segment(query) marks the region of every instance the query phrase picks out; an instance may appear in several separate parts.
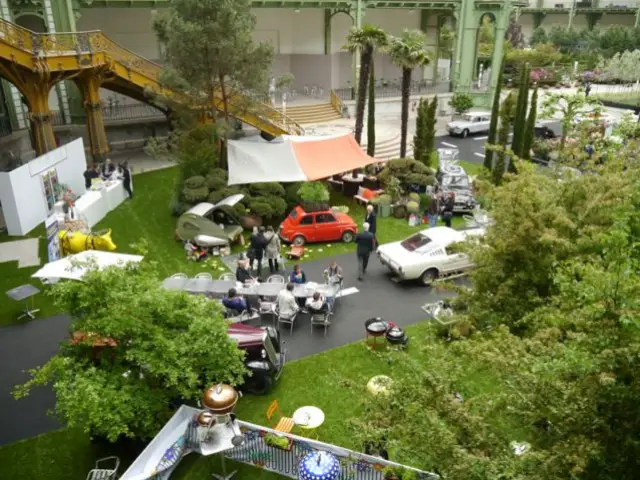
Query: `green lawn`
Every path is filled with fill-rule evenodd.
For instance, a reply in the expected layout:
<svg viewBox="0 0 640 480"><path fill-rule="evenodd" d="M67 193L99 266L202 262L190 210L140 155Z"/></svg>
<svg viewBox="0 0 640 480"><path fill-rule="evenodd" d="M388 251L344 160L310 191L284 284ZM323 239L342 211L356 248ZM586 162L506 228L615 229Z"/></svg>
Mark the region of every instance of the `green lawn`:
<svg viewBox="0 0 640 480"><path fill-rule="evenodd" d="M623 104L634 108L640 106L640 95L636 92L634 93L610 93L599 95L597 95L597 98L603 101L609 101L618 103Z"/></svg>
<svg viewBox="0 0 640 480"><path fill-rule="evenodd" d="M269 426L264 413L272 400L277 398L284 414L289 415L300 406L313 405L322 409L326 415L325 421L318 431L321 440L357 450L361 449L353 440L348 420L362 417L361 398L367 394L366 384L372 376L384 374L394 378L394 373L403 368L402 358L392 362L370 350L362 341L289 363L273 392L267 396L246 396L242 398L237 409L238 417L243 420ZM62 430L0 448L0 463L3 467L3 478L15 480L42 478L53 480L83 478L91 467L95 458L115 453L120 455L124 463L132 459L124 453L92 445L86 436L74 430ZM428 355L421 347L427 327L427 322L406 329L411 338L408 354L429 368L431 358L448 358L448 362L438 362L438 365L449 364L452 372L462 369L464 375L458 390L468 400L474 399L478 412L482 412L482 394L508 387L499 383L494 375L473 359L459 357L450 352L446 344L438 342ZM515 439L528 441L535 445L535 438L529 427L520 423L516 412L505 411L502 415L488 420L505 443ZM179 480L201 480L219 469L219 458L203 458L193 455L182 463L172 478ZM242 465L238 478L267 479L280 477Z"/></svg>
<svg viewBox="0 0 640 480"><path fill-rule="evenodd" d="M209 272L216 278L227 269L222 262L214 259L206 263L198 263L187 261L181 243L173 239L176 219L169 214L169 204L172 197L177 171L174 167L141 174L135 176L135 196L133 200L127 201L104 218L93 230L108 228L112 230L112 237L121 253L138 253L135 245L144 242L147 251L146 258L156 262L161 276L167 276L181 271L191 276L201 272ZM390 217L378 219L377 235L380 242L385 243L402 239L425 227L408 227L408 221ZM0 288L3 292L22 284L31 282L40 285L29 277L40 267L18 269L16 262L0 263ZM354 245L337 242L332 244L316 244L308 245L305 256L301 261L309 261L356 251ZM331 200L333 205L345 205L349 207L351 215L358 224L363 224L365 211L363 207L339 194L334 193ZM0 310L0 326L18 323L17 319L21 304L7 300L7 307ZM44 317L55 313L55 308L47 295L36 296L37 307L41 309L39 316ZM40 257L43 264L47 261L45 232L42 226L34 230L29 237L40 237ZM453 225L458 228L463 222L460 217L455 217ZM2 235L0 241L9 241L19 239ZM239 246L234 250L240 250Z"/></svg>

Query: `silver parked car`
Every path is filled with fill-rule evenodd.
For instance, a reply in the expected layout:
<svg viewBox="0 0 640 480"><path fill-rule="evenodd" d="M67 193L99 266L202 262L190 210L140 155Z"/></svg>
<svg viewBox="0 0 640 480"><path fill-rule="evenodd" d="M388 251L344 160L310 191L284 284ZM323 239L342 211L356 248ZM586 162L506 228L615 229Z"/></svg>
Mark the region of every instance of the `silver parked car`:
<svg viewBox="0 0 640 480"><path fill-rule="evenodd" d="M491 112L480 111L482 112L472 112L463 114L461 119L453 121L447 124L447 129L450 135L465 138L470 134L485 133L489 131L491 115Z"/></svg>

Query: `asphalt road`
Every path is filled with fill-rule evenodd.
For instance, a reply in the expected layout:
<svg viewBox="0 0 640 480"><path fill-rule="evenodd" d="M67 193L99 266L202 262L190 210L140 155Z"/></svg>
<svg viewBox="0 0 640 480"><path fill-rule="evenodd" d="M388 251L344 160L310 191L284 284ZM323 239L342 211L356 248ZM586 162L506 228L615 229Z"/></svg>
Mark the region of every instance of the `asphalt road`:
<svg viewBox="0 0 640 480"><path fill-rule="evenodd" d="M444 135L437 137L437 148L457 148L459 151L459 159L470 162L479 164L483 162L485 154L485 144L488 138L488 133L470 135L466 138L457 137L457 136ZM555 121L546 121L542 122L550 127L553 131L558 131L559 127L559 122ZM508 138L512 139L512 133Z"/></svg>

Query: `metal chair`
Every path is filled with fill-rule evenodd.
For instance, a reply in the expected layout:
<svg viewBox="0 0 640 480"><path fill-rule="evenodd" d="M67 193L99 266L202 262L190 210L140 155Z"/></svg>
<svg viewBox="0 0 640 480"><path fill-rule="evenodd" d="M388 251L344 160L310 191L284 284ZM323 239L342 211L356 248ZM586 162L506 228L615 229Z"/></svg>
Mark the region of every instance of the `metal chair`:
<svg viewBox="0 0 640 480"><path fill-rule="evenodd" d="M280 323L290 324L290 335L292 335L292 332L293 328L298 312L293 313L290 317L288 316L284 316L277 312L277 316L278 328L280 327Z"/></svg>
<svg viewBox="0 0 640 480"><path fill-rule="evenodd" d="M193 278L197 279L201 279L212 280L212 276L211 274L206 272L201 272L203 273L199 273Z"/></svg>
<svg viewBox="0 0 640 480"><path fill-rule="evenodd" d="M87 477L87 480L112 480L116 478L118 467L119 469L119 458L115 456L110 456L96 461L95 468L90 471ZM107 462L113 462L112 468L101 468L100 464Z"/></svg>
<svg viewBox="0 0 640 480"><path fill-rule="evenodd" d="M263 324L263 317L267 315L272 315L272 324L276 322L273 321L277 318L276 306L276 302L265 301L261 301L259 305L259 309L258 311L260 316L261 324Z"/></svg>
<svg viewBox="0 0 640 480"><path fill-rule="evenodd" d="M268 277L267 282L268 283L278 283L282 284L286 283L285 279L284 277L280 275L275 274Z"/></svg>
<svg viewBox="0 0 640 480"><path fill-rule="evenodd" d="M221 275L220 274L219 280L228 281L237 281L235 274L228 272Z"/></svg>
<svg viewBox="0 0 640 480"><path fill-rule="evenodd" d="M175 273L177 274L173 274L170 278L179 279L188 279L188 277L186 274L182 273Z"/></svg>
<svg viewBox="0 0 640 480"><path fill-rule="evenodd" d="M326 337L328 327L331 323L329 319L332 314L329 310L322 312L311 313L311 333L313 333L313 326L324 326L324 336Z"/></svg>

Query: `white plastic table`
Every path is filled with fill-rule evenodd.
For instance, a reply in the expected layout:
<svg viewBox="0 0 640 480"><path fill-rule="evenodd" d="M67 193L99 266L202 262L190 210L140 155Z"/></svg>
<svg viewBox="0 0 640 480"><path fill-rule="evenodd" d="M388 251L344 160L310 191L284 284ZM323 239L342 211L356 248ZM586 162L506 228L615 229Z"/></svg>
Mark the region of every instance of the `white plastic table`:
<svg viewBox="0 0 640 480"><path fill-rule="evenodd" d="M108 186L105 187L103 194L106 200L109 211L114 209L124 202L127 197L126 191L125 191L122 180L116 180L114 181L110 181Z"/></svg>
<svg viewBox="0 0 640 480"><path fill-rule="evenodd" d="M101 191L88 191L75 201L75 206L76 210L81 216L85 218L90 228L91 228L104 218L109 211L107 203Z"/></svg>
<svg viewBox="0 0 640 480"><path fill-rule="evenodd" d="M292 416L295 425L301 428L310 430L315 429L322 425L325 419L325 414L320 408L313 406L304 406L297 409Z"/></svg>

